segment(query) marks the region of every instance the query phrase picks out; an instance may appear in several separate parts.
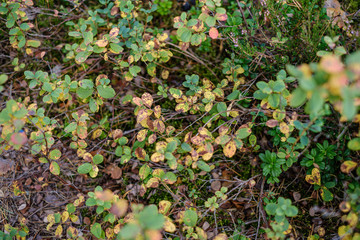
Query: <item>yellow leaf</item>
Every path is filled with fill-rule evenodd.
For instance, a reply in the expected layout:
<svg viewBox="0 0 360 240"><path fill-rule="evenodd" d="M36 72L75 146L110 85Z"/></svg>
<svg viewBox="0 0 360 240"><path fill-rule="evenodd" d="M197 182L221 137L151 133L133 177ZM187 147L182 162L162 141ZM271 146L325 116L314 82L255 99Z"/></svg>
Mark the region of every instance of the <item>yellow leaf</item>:
<svg viewBox="0 0 360 240"><path fill-rule="evenodd" d="M148 119L148 113L146 109L140 109L137 116L137 122L139 123L146 119L147 117Z"/></svg>
<svg viewBox="0 0 360 240"><path fill-rule="evenodd" d="M284 134L288 134L289 132L289 127L285 122L281 122L280 125L280 131Z"/></svg>
<svg viewBox="0 0 360 240"><path fill-rule="evenodd" d="M60 238L62 234L63 229L61 225L58 225L57 229L56 227L55 236L58 238Z"/></svg>
<svg viewBox="0 0 360 240"><path fill-rule="evenodd" d="M169 72L170 71L165 70L163 70L161 74L161 77L166 80L167 78L168 80Z"/></svg>
<svg viewBox="0 0 360 240"><path fill-rule="evenodd" d="M61 219L63 223L66 222L69 217L69 212L65 211L62 213Z"/></svg>
<svg viewBox="0 0 360 240"><path fill-rule="evenodd" d="M97 129L93 132L92 137L92 139L95 139L101 136L102 132L102 129Z"/></svg>
<svg viewBox="0 0 360 240"><path fill-rule="evenodd" d="M353 161L347 161L343 162L340 169L341 169L341 171L347 174L348 174L357 167L357 163Z"/></svg>
<svg viewBox="0 0 360 240"><path fill-rule="evenodd" d="M154 152L156 153L152 154L151 159L152 162L157 162L164 161L165 158L164 155L158 152Z"/></svg>
<svg viewBox="0 0 360 240"><path fill-rule="evenodd" d="M160 118L161 114L161 109L160 105L158 105L154 107L154 114L156 118Z"/></svg>
<svg viewBox="0 0 360 240"><path fill-rule="evenodd" d="M220 233L222 234L218 234L214 239L215 240L227 240L228 238L226 234L224 233Z"/></svg>
<svg viewBox="0 0 360 240"><path fill-rule="evenodd" d="M164 42L168 37L168 34L166 33L164 33L160 35L157 35L157 37L160 42Z"/></svg>
<svg viewBox="0 0 360 240"><path fill-rule="evenodd" d="M156 134L153 134L149 136L148 141L149 144L153 144L156 140L157 138Z"/></svg>
<svg viewBox="0 0 360 240"><path fill-rule="evenodd" d="M146 187L149 188L157 188L159 185L159 180L156 178L152 178L146 183Z"/></svg>
<svg viewBox="0 0 360 240"><path fill-rule="evenodd" d="M109 33L110 37L113 37L111 38L118 36L119 32L119 28L115 27L116 28L112 28Z"/></svg>
<svg viewBox="0 0 360 240"><path fill-rule="evenodd" d="M99 47L106 47L108 44L108 40L104 39L96 41L96 43L95 44Z"/></svg>
<svg viewBox="0 0 360 240"><path fill-rule="evenodd" d="M164 215L167 214L167 213L169 210L171 206L171 202L166 200L161 200L159 203L159 213L164 214Z"/></svg>
<svg viewBox="0 0 360 240"><path fill-rule="evenodd" d="M128 209L128 201L124 199L120 199L116 201L115 201L109 211L113 214L118 217L123 217L126 213Z"/></svg>
<svg viewBox="0 0 360 240"><path fill-rule="evenodd" d="M145 106L149 107L150 108L153 102L153 98L152 97L149 93L145 93L141 96L143 97L141 98Z"/></svg>
<svg viewBox="0 0 360 240"><path fill-rule="evenodd" d="M351 206L349 202L344 201L340 203L339 208L342 212L346 213L350 211L351 210Z"/></svg>
<svg viewBox="0 0 360 240"><path fill-rule="evenodd" d="M232 140L230 141L224 146L223 151L225 156L230 158L234 156L236 152L236 145L234 141Z"/></svg>
<svg viewBox="0 0 360 240"><path fill-rule="evenodd" d="M139 131L137 135L137 140L140 142L144 141L146 137L148 130L146 129L142 129L144 130Z"/></svg>
<svg viewBox="0 0 360 240"><path fill-rule="evenodd" d="M146 156L146 151L142 148L138 147L135 151L135 153L136 157L140 160L144 160Z"/></svg>
<svg viewBox="0 0 360 240"><path fill-rule="evenodd" d="M166 220L164 224L164 229L167 233L168 232L172 233L176 231L176 227L174 223L173 223L169 217L166 217Z"/></svg>
<svg viewBox="0 0 360 240"><path fill-rule="evenodd" d="M307 175L305 178L305 179L308 183L313 184L321 185L321 180L320 173L319 169L315 168L312 171L311 175Z"/></svg>

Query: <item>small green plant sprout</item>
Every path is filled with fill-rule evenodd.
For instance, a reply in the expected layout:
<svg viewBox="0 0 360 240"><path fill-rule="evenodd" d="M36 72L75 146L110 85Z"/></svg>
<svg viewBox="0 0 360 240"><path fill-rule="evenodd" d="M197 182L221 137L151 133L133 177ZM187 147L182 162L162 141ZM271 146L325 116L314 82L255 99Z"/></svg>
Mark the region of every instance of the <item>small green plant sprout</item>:
<svg viewBox="0 0 360 240"><path fill-rule="evenodd" d="M207 199L207 201L205 203L205 207L209 208L210 210L211 211L215 211L219 206L219 204L217 202L217 197L215 196L212 197Z"/></svg>
<svg viewBox="0 0 360 240"><path fill-rule="evenodd" d="M209 208L209 210L213 212L218 208L219 208L219 204L216 202L220 199L221 200L226 200L228 196L225 194L228 190L228 188L224 187L223 186L220 190L215 192L215 196L212 197L207 199L207 201L205 203L205 207Z"/></svg>
<svg viewBox="0 0 360 240"><path fill-rule="evenodd" d="M288 232L289 228L291 231L291 226L287 218L288 217L294 217L298 214L298 210L296 206L293 206L290 199L286 199L282 197L278 197L277 203L272 202L267 204L265 208L266 211L269 215L274 217L274 221L270 224L272 229L268 229L266 230L267 236L271 239L282 239L286 238L284 233L290 233Z"/></svg>
<svg viewBox="0 0 360 240"><path fill-rule="evenodd" d="M259 90L258 90L254 93L254 97L257 99L262 100L261 102L261 106L266 106L266 104L269 104L270 108L284 110L284 109L287 105L287 98L288 98L290 94L285 85L284 80L281 79L283 78L279 78L279 79L275 81L271 80L267 83L263 81L261 81L257 82L256 86L257 86Z"/></svg>
<svg viewBox="0 0 360 240"><path fill-rule="evenodd" d="M259 156L262 161L261 168L263 169L263 173L268 179L267 178L267 183L272 183L279 182L279 178L278 178L282 172L282 165L286 163L285 159L283 158L278 158L277 154L268 150L266 150L265 154L261 153Z"/></svg>
<svg viewBox="0 0 360 240"><path fill-rule="evenodd" d="M89 174L90 176L90 177L94 178L98 175L99 169L97 166L103 162L103 156L99 154L97 154L94 156L93 156L89 153L85 153L84 158L87 161L92 161L83 164L78 167L77 171L81 174Z"/></svg>
<svg viewBox="0 0 360 240"><path fill-rule="evenodd" d="M341 56L347 53L346 49L342 46L336 46L338 41L339 41L340 35L339 35L332 38L328 36L325 36L323 40L325 40L324 41L332 51L333 52L321 50L316 53L318 57L320 57L333 54L337 56Z"/></svg>
<svg viewBox="0 0 360 240"><path fill-rule="evenodd" d="M157 95L164 97L162 98L167 98L168 96L167 91L168 93L168 85L166 84L162 85L164 86L160 85L158 86L158 90Z"/></svg>
<svg viewBox="0 0 360 240"><path fill-rule="evenodd" d="M224 201L225 199L226 201L227 197L226 193L228 190L228 188L226 187L221 187L220 191L216 191L215 193L216 197L217 197Z"/></svg>
<svg viewBox="0 0 360 240"><path fill-rule="evenodd" d="M194 74L190 75L192 76L186 75L185 77L186 81L183 82L183 86L189 89L191 89L185 93L187 94L185 95L192 96L196 94L196 93L200 93L202 91L201 87L198 86L199 82L199 76Z"/></svg>

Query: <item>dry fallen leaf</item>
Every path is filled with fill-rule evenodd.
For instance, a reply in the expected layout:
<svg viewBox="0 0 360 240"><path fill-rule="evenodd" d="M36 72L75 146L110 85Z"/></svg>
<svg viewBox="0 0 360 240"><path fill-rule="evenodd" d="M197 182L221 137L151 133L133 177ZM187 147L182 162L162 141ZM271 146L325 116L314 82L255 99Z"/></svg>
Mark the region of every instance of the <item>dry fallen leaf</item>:
<svg viewBox="0 0 360 240"><path fill-rule="evenodd" d="M346 23L349 23L349 21L346 16L346 14L341 8L341 7L340 3L336 0L327 0L326 2L325 0L324 8L326 8L328 17L330 17L332 20L332 25L338 25L338 27L342 28L346 26Z"/></svg>
<svg viewBox="0 0 360 240"><path fill-rule="evenodd" d="M117 167L119 166L114 165L110 165L103 171L106 173L110 175L111 175L112 180L113 179L120 179L121 175L122 177L122 172L121 168Z"/></svg>
<svg viewBox="0 0 360 240"><path fill-rule="evenodd" d="M212 182L211 185L212 190L216 191L220 190L221 186L221 182L217 180L216 180Z"/></svg>
<svg viewBox="0 0 360 240"><path fill-rule="evenodd" d="M9 172L13 170L14 169L14 165L15 165L14 161L10 159L4 159L0 157L0 176L3 175L4 175Z"/></svg>

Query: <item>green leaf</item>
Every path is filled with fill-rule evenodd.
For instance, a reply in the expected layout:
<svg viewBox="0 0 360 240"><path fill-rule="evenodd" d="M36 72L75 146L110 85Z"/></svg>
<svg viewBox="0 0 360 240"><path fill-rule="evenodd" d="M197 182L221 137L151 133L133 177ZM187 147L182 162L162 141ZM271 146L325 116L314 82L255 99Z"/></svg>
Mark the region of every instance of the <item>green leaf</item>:
<svg viewBox="0 0 360 240"><path fill-rule="evenodd" d="M98 106L99 107L96 101L92 98L91 97L89 103L89 107L91 111L92 113L93 111L93 113L98 111L99 110Z"/></svg>
<svg viewBox="0 0 360 240"><path fill-rule="evenodd" d="M176 175L172 172L167 172L162 178L163 181L168 184L174 184L177 180L177 179Z"/></svg>
<svg viewBox="0 0 360 240"><path fill-rule="evenodd" d="M285 89L285 87L286 87L284 82L282 81L284 80L278 80L276 81L275 81L272 87L273 91L275 92L279 92L279 93Z"/></svg>
<svg viewBox="0 0 360 240"><path fill-rule="evenodd" d="M97 90L100 96L107 99L109 98L113 98L115 95L115 90L110 86L98 85L97 88Z"/></svg>
<svg viewBox="0 0 360 240"><path fill-rule="evenodd" d="M285 80L286 78L286 71L282 69L282 71L281 69L277 75L277 80Z"/></svg>
<svg viewBox="0 0 360 240"><path fill-rule="evenodd" d="M145 207L143 211L139 213L138 219L141 225L146 229L154 230L158 230L162 228L165 221L165 217L164 219L163 215L159 214L158 211L157 207L154 205L150 205L146 207Z"/></svg>
<svg viewBox="0 0 360 240"><path fill-rule="evenodd" d="M148 177L151 171L151 168L146 164L144 164L139 170L139 175L140 179L144 180L145 179Z"/></svg>
<svg viewBox="0 0 360 240"><path fill-rule="evenodd" d="M61 153L60 150L56 149L54 150L52 150L49 154L49 158L52 160L56 160L60 158L61 157Z"/></svg>
<svg viewBox="0 0 360 240"><path fill-rule="evenodd" d="M280 95L278 94L271 94L270 96L269 94L268 101L269 105L273 108L277 108L279 106L280 102Z"/></svg>
<svg viewBox="0 0 360 240"><path fill-rule="evenodd" d="M124 50L123 47L122 48L119 44L115 43L110 43L110 47L111 51L112 51L117 54L118 54Z"/></svg>
<svg viewBox="0 0 360 240"><path fill-rule="evenodd" d="M103 156L99 154L97 154L93 157L93 161L95 164L99 164L103 162Z"/></svg>
<svg viewBox="0 0 360 240"><path fill-rule="evenodd" d="M92 80L86 79L81 80L79 82L79 86L84 89L92 89L94 86L94 84Z"/></svg>
<svg viewBox="0 0 360 240"><path fill-rule="evenodd" d="M348 146L349 149L355 151L359 151L360 149L360 138L355 138L349 141L347 146Z"/></svg>
<svg viewBox="0 0 360 240"><path fill-rule="evenodd" d="M83 33L84 39L84 41L85 45L89 45L93 40L93 33L90 31Z"/></svg>
<svg viewBox="0 0 360 240"><path fill-rule="evenodd" d="M344 88L343 91L343 99L344 97L343 104L343 114L346 118L349 122L350 121L355 117L356 113L356 107L354 103L354 98L352 93L348 88Z"/></svg>
<svg viewBox="0 0 360 240"><path fill-rule="evenodd" d="M235 134L236 136L236 138L241 139L243 139L249 136L252 132L250 128L241 128L237 130Z"/></svg>
<svg viewBox="0 0 360 240"><path fill-rule="evenodd" d="M137 75L141 70L142 69L138 66L131 66L129 69L129 71L133 77L136 77Z"/></svg>
<svg viewBox="0 0 360 240"><path fill-rule="evenodd" d="M210 27L211 27L215 26L216 22L216 17L208 16L205 21L206 24Z"/></svg>
<svg viewBox="0 0 360 240"><path fill-rule="evenodd" d="M92 95L93 93L93 89L86 89L79 87L81 88L77 88L76 92L79 97L79 98L84 99L85 99Z"/></svg>
<svg viewBox="0 0 360 240"><path fill-rule="evenodd" d="M167 152L171 152L171 153L175 151L177 147L177 143L174 139L174 141L169 142L166 147L165 151Z"/></svg>
<svg viewBox="0 0 360 240"><path fill-rule="evenodd" d="M55 175L59 175L60 173L60 168L57 162L52 161L49 168L51 173Z"/></svg>
<svg viewBox="0 0 360 240"><path fill-rule="evenodd" d="M322 197L325 202L329 202L333 200L333 195L328 189L324 187L321 191L321 195Z"/></svg>
<svg viewBox="0 0 360 240"><path fill-rule="evenodd" d="M121 230L119 234L122 240L123 239L135 239L137 235L138 235L141 230L137 224L136 224L128 223L130 224L126 224Z"/></svg>
<svg viewBox="0 0 360 240"><path fill-rule="evenodd" d="M20 29L24 30L25 31L29 30L30 28L29 24L27 23L23 23L20 25Z"/></svg>
<svg viewBox="0 0 360 240"><path fill-rule="evenodd" d="M306 92L300 88L298 88L294 90L291 96L290 105L293 107L298 107L305 103L306 99Z"/></svg>
<svg viewBox="0 0 360 240"><path fill-rule="evenodd" d="M276 203L270 203L268 204L267 204L265 209L266 211L269 215L275 215L276 210L278 206Z"/></svg>
<svg viewBox="0 0 360 240"><path fill-rule="evenodd" d="M89 207L97 205L97 203L96 199L92 198L88 198L85 203L86 205L87 206L91 206Z"/></svg>
<svg viewBox="0 0 360 240"><path fill-rule="evenodd" d="M199 169L204 171L206 172L210 172L211 170L210 166L206 163L203 161L201 160L197 162L198 166Z"/></svg>
<svg viewBox="0 0 360 240"><path fill-rule="evenodd" d="M85 62L87 59L91 54L91 53L87 51L82 51L84 52L80 52L76 55L75 60L77 64L79 64Z"/></svg>
<svg viewBox="0 0 360 240"><path fill-rule="evenodd" d="M233 91L232 93L227 96L227 100L231 101L237 99L238 99L239 95L240 95L240 91L238 90Z"/></svg>
<svg viewBox="0 0 360 240"><path fill-rule="evenodd" d="M92 169L92 164L88 163L83 163L85 164L80 165L77 170L78 172L78 173L82 174L86 174L90 172Z"/></svg>
<svg viewBox="0 0 360 240"><path fill-rule="evenodd" d="M64 130L66 133L73 132L75 129L76 131L77 125L77 123L75 122L73 122L69 124Z"/></svg>
<svg viewBox="0 0 360 240"><path fill-rule="evenodd" d="M321 96L321 92L319 91L314 91L308 103L307 107L310 114L314 114L316 115L320 112L322 108L324 103L324 99Z"/></svg>
<svg viewBox="0 0 360 240"><path fill-rule="evenodd" d="M193 149L192 148L189 144L184 142L184 143L181 144L182 151L183 149L185 152L189 152Z"/></svg>
<svg viewBox="0 0 360 240"><path fill-rule="evenodd" d="M257 82L256 85L263 93L270 94L272 91L270 87L269 88L269 84L263 81L259 81L261 82Z"/></svg>
<svg viewBox="0 0 360 240"><path fill-rule="evenodd" d="M225 102L219 102L217 105L217 109L218 113L222 113L220 115L224 117L228 116L227 115L226 110L227 112L227 106Z"/></svg>
<svg viewBox="0 0 360 240"><path fill-rule="evenodd" d="M0 77L0 85L4 84L8 79L8 76L5 74L1 74Z"/></svg>
<svg viewBox="0 0 360 240"><path fill-rule="evenodd" d="M103 231L100 224L98 223L94 223L91 227L91 232L95 237L100 238L102 237L102 231Z"/></svg>
<svg viewBox="0 0 360 240"><path fill-rule="evenodd" d="M186 210L184 214L184 218L183 220L186 225L192 227L196 226L197 220L198 220L198 216L196 212L197 211L191 210Z"/></svg>
<svg viewBox="0 0 360 240"><path fill-rule="evenodd" d="M185 27L182 27L177 30L177 34L182 42L190 42L192 33L191 34L191 30Z"/></svg>
<svg viewBox="0 0 360 240"><path fill-rule="evenodd" d="M27 43L27 46L36 48L40 46L41 44L41 42L37 40L27 40L26 45Z"/></svg>
<svg viewBox="0 0 360 240"><path fill-rule="evenodd" d="M288 206L290 207L287 207L286 213L285 211L286 216L291 217L293 217L297 215L298 214L298 210L297 207L293 206Z"/></svg>

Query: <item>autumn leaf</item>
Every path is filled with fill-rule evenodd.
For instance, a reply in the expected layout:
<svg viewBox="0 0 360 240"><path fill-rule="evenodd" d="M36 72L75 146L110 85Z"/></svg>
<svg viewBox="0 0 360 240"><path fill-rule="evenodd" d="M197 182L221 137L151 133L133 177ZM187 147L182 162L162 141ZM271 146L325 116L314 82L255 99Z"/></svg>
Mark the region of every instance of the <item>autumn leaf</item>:
<svg viewBox="0 0 360 240"><path fill-rule="evenodd" d="M96 41L96 43L95 44L99 47L106 47L108 44L108 40L104 39Z"/></svg>
<svg viewBox="0 0 360 240"><path fill-rule="evenodd" d="M348 174L356 168L358 164L356 162L352 161L346 161L344 162L343 162L340 168L342 172Z"/></svg>
<svg viewBox="0 0 360 240"><path fill-rule="evenodd" d="M311 175L307 175L305 178L305 179L308 183L313 184L321 185L321 181L320 172L318 168L314 168L312 171Z"/></svg>
<svg viewBox="0 0 360 240"><path fill-rule="evenodd" d="M142 98L141 98L143 102L146 107L150 108L153 102L153 100L152 96L148 93L144 93L142 96Z"/></svg>
<svg viewBox="0 0 360 240"><path fill-rule="evenodd" d="M211 29L210 27L209 34L210 38L215 39L217 39L219 34L218 30L214 27L212 27Z"/></svg>
<svg viewBox="0 0 360 240"><path fill-rule="evenodd" d="M140 142L144 141L146 137L148 130L146 129L142 129L144 130L140 130L137 135L137 140Z"/></svg>
<svg viewBox="0 0 360 240"><path fill-rule="evenodd" d="M157 152L153 154L152 154L151 158L150 158L152 162L157 162L164 161L165 157L163 154Z"/></svg>
<svg viewBox="0 0 360 240"><path fill-rule="evenodd" d="M55 175L59 175L60 173L60 168L58 164L59 163L57 163L53 161L54 162L51 162L49 169L51 173Z"/></svg>
<svg viewBox="0 0 360 240"><path fill-rule="evenodd" d="M230 141L224 146L223 151L225 156L230 158L234 156L236 152L236 145L234 141L232 140Z"/></svg>
<svg viewBox="0 0 360 240"><path fill-rule="evenodd" d="M137 116L137 122L139 123L146 119L147 117L148 119L148 113L146 109L140 109Z"/></svg>

